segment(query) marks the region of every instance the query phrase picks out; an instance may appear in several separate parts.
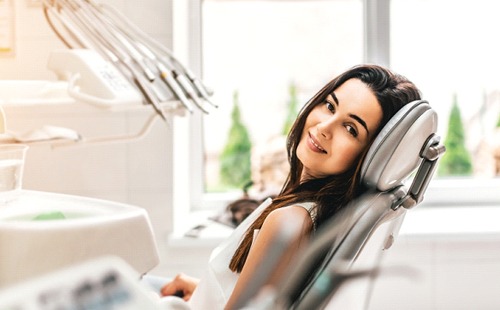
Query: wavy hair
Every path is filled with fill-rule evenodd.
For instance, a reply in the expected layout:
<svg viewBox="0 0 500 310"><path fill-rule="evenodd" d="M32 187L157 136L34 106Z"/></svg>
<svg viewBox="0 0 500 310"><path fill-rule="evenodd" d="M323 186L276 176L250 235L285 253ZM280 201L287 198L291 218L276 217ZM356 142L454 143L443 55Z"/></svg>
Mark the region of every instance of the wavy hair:
<svg viewBox="0 0 500 310"><path fill-rule="evenodd" d="M366 153L377 134L395 113L406 104L412 101L420 99L420 92L414 84L404 77L378 65L360 65L351 68L329 82L304 105L290 131L287 140L287 149L290 168L288 176L280 193L249 227L230 261L229 268L235 272L241 272L246 261L252 242L254 230L261 228L268 214L279 208L302 202L314 202L317 208L316 227L319 227L364 191L359 182L361 166ZM358 79L364 83L371 89L382 109L383 115L376 133L351 168L340 174L332 175L322 178L312 179L301 182L303 166L297 156L296 152L308 115L316 106L325 102L327 96L349 79Z"/></svg>

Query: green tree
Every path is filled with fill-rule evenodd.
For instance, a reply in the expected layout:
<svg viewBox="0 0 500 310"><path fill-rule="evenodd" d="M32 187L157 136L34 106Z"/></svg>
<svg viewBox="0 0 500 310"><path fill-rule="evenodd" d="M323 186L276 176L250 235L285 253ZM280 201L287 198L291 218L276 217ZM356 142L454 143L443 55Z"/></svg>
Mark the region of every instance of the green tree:
<svg viewBox="0 0 500 310"><path fill-rule="evenodd" d="M237 188L241 188L251 181L251 166L250 162L251 148L251 143L248 132L244 124L242 123L240 114L238 93L236 90L233 95L233 109L231 115L232 123L229 132L226 144L220 156L220 173L221 181L224 185Z"/></svg>
<svg viewBox="0 0 500 310"><path fill-rule="evenodd" d="M289 132L297 116L297 112L298 102L296 91L296 86L293 82L289 87L289 91L290 99L287 106L287 114L283 128L282 133L284 135L288 135Z"/></svg>
<svg viewBox="0 0 500 310"><path fill-rule="evenodd" d="M472 167L471 158L465 146L465 138L463 125L460 111L458 106L456 93L453 98L453 103L449 118L448 129L445 141L444 142L446 148L446 152L440 162L438 173L443 176L450 175L470 175L472 172Z"/></svg>

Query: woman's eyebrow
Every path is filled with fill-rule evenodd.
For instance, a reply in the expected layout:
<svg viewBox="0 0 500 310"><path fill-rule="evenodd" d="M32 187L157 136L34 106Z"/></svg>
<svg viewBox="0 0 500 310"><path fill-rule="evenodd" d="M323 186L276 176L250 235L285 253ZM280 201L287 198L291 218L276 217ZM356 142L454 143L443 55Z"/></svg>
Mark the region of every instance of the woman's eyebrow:
<svg viewBox="0 0 500 310"><path fill-rule="evenodd" d="M356 121L365 128L366 131L368 136L369 136L369 130L368 130L366 122L360 117L354 114L349 114L349 118L350 117ZM338 106L341 104L333 91L330 95L337 105Z"/></svg>
<svg viewBox="0 0 500 310"><path fill-rule="evenodd" d="M337 105L337 106L339 105L339 101L334 92L333 91L330 95Z"/></svg>
<svg viewBox="0 0 500 310"><path fill-rule="evenodd" d="M363 119L358 116L354 114L349 114L350 117L355 120L359 123L364 127L366 131L368 136L369 136L369 131L367 127L366 123Z"/></svg>

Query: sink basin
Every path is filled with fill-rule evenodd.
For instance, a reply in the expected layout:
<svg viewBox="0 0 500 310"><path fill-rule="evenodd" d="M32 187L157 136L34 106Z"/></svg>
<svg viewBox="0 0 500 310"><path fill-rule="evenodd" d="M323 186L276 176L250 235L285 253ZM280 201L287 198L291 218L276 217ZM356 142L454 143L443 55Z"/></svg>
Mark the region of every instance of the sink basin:
<svg viewBox="0 0 500 310"><path fill-rule="evenodd" d="M2 252L0 256L0 287L4 286L61 268L81 261L106 255L114 255L122 258L142 275L158 264L159 258L155 240L147 212L143 209L135 206L91 198L44 192L22 190L16 200L0 207L0 246Z"/></svg>

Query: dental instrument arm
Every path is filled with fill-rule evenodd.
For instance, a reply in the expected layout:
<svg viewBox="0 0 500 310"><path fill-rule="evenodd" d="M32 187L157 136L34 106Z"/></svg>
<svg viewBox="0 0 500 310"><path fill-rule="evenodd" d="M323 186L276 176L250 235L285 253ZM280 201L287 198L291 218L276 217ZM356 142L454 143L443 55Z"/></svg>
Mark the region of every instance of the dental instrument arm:
<svg viewBox="0 0 500 310"><path fill-rule="evenodd" d="M201 84L192 82L193 78L178 70L177 66L162 60L163 54L158 54L157 48L145 47L143 42L153 41L157 46L162 46L150 38L144 39L142 31L136 31L136 27L122 17L116 18L117 12L113 10L115 18L110 17L109 11L104 9L102 5L92 1L74 0L42 0L44 7L45 16L57 36L70 48L82 47L96 50L102 56L110 61L139 91L143 96L145 102L153 106L154 110L166 121L166 117L161 107L161 103L169 99L168 95L172 95L181 102L189 112L193 112L192 102L204 113L208 113L203 103L202 98L213 105L202 93L199 88ZM66 31L65 36L59 31L51 20L54 16Z"/></svg>
<svg viewBox="0 0 500 310"><path fill-rule="evenodd" d="M118 45L115 38L109 35L104 39L100 34L104 31L99 31L93 27L95 23L91 22L81 9L83 6L77 6L74 2L64 1L59 1L59 14L56 13L54 8L48 7L54 15L58 17L60 21L70 32L75 38L87 38L78 40L81 42L86 42L84 47L96 50L102 56L106 58L132 83L133 83L142 94L146 103L150 103L163 120L167 120L166 116L161 108L157 95L151 89L150 84L142 78L140 73L135 69L130 58L127 53L122 50ZM44 5L49 6L45 1ZM72 19L72 24L68 19ZM45 16L50 19L49 15Z"/></svg>
<svg viewBox="0 0 500 310"><path fill-rule="evenodd" d="M161 55L161 61L166 62L167 60L173 62L180 72L182 72L192 84L200 96L216 108L218 106L210 101L210 96L212 95L212 91L205 86L200 79L199 79L174 56L173 53L164 46L160 44L145 33L141 29L129 22L123 14L111 6L104 3L97 6L93 1L88 1L99 10L103 12L107 12L106 16L113 18L113 21L124 31L126 28L126 33L131 36L139 43L157 51L158 54Z"/></svg>
<svg viewBox="0 0 500 310"><path fill-rule="evenodd" d="M112 23L116 27L125 35L129 37L129 41L134 43L139 51L143 52L147 57L160 64L164 67L168 67L175 80L202 111L205 110L198 99L199 96L216 108L217 106L211 102L209 98L211 93L195 75L179 62L167 48L161 45L156 41L150 37L139 28L133 24L129 22L123 14L111 6L104 4L96 4L95 1L88 1L88 3L101 13L103 18L108 18ZM166 73L159 68L161 74ZM170 80L170 84L174 81Z"/></svg>
<svg viewBox="0 0 500 310"><path fill-rule="evenodd" d="M148 63L157 70L160 78L188 110L190 112L194 112L188 97L189 97L199 109L205 113L209 112L203 107L203 103L199 98L199 96L195 89L187 78L175 69L171 64L160 59L160 55L156 55L153 50L144 45L139 38L132 37L128 32L122 29L103 16L103 22L106 22L107 27L114 29L112 33L121 42L136 63L140 65L145 74L150 80L152 82L155 76L149 68Z"/></svg>

